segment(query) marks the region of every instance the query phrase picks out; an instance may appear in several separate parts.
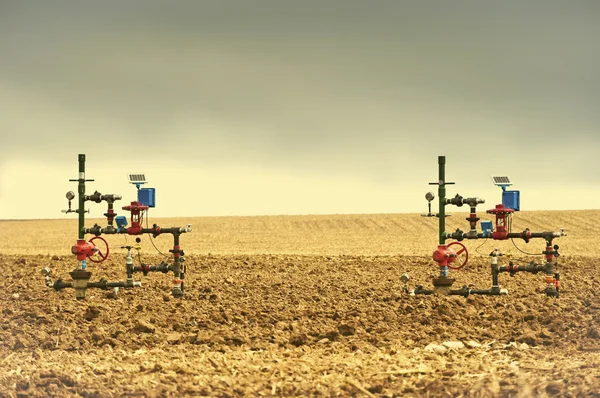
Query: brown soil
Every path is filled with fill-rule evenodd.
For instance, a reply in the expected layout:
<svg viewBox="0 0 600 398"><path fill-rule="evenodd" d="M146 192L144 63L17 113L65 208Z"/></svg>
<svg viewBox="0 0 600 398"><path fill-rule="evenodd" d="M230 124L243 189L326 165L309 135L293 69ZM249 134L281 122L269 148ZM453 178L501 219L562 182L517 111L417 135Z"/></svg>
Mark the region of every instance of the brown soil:
<svg viewBox="0 0 600 398"><path fill-rule="evenodd" d="M433 248L421 256L277 255L189 255L185 298L176 300L169 295L171 275L153 274L143 278L143 287L120 291L115 298L107 291L89 289L86 301L75 301L73 289L59 292L46 288L39 271L44 266L51 267L55 276L65 277L74 267L74 256L30 255L0 255L3 278L0 282L0 396L18 397L37 396L235 396L454 396L600 396L600 267L597 257L561 256L562 289L560 299L549 299L540 292L544 286L542 275L500 275L501 284L509 290L509 296L434 297L404 295L399 276L407 271L411 274L410 288L419 283L428 288L436 267L429 255ZM457 287L472 283L477 288L489 288L488 258L481 255L455 274ZM123 255L113 253L107 262L91 268L94 279L123 280ZM143 261L157 263L163 258L144 254Z"/></svg>

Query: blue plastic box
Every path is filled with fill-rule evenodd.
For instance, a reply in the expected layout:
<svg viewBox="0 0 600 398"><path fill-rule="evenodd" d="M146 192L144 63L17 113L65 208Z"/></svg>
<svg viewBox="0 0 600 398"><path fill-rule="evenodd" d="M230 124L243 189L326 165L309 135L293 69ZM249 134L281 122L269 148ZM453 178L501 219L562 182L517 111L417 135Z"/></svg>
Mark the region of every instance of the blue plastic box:
<svg viewBox="0 0 600 398"><path fill-rule="evenodd" d="M116 216L115 219L118 229L120 229L128 225L128 222L126 217L124 216Z"/></svg>
<svg viewBox="0 0 600 398"><path fill-rule="evenodd" d="M155 188L142 188L138 190L138 202L139 202L143 205L153 208L155 207Z"/></svg>
<svg viewBox="0 0 600 398"><path fill-rule="evenodd" d="M493 222L491 221L481 221L480 223L483 234L484 233L487 231L492 232L493 230Z"/></svg>
<svg viewBox="0 0 600 398"><path fill-rule="evenodd" d="M502 204L506 207L507 207L516 211L520 211L520 192L515 190L511 191L503 191L502 196Z"/></svg>

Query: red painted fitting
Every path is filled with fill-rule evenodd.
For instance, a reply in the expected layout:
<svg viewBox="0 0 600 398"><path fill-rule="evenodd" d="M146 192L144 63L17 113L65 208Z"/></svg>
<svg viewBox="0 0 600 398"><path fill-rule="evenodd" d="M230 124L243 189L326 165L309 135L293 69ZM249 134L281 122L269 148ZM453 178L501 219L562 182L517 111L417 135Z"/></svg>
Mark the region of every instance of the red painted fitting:
<svg viewBox="0 0 600 398"><path fill-rule="evenodd" d="M554 253L554 248L551 246L547 246L545 252L545 257L548 262L552 262Z"/></svg>
<svg viewBox="0 0 600 398"><path fill-rule="evenodd" d="M137 235L142 234L142 228L140 215L141 211L148 209L148 206L144 205L137 201L133 201L129 206L125 206L121 209L131 212L131 226L127 230L128 235Z"/></svg>
<svg viewBox="0 0 600 398"><path fill-rule="evenodd" d="M495 240L504 240L508 238L507 222L507 218L514 212L514 209L507 208L503 204L499 204L493 209L487 210L486 213L496 215L496 226L494 231L492 234L492 238Z"/></svg>
<svg viewBox="0 0 600 398"><path fill-rule="evenodd" d="M114 210L112 209L108 209L106 214L107 220L109 224L113 222L115 215Z"/></svg>
<svg viewBox="0 0 600 398"><path fill-rule="evenodd" d="M440 267L446 267L450 263L456 258L456 253L445 245L438 245L438 249L434 251L432 256L433 260L437 262Z"/></svg>
<svg viewBox="0 0 600 398"><path fill-rule="evenodd" d="M180 246L177 245L173 247L173 250L174 258L179 258L181 256L179 250L180 250Z"/></svg>
<svg viewBox="0 0 600 398"><path fill-rule="evenodd" d="M78 261L82 261L89 257L93 255L97 250L96 246L94 244L83 239L78 239L76 245L72 246L71 252L76 255Z"/></svg>

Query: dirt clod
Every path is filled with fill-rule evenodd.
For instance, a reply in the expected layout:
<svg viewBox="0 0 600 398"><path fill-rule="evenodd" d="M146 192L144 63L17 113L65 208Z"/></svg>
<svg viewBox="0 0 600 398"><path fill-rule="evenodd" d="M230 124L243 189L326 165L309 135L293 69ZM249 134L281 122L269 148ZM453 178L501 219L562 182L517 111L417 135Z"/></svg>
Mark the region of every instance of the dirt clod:
<svg viewBox="0 0 600 398"><path fill-rule="evenodd" d="M142 320L137 320L134 329L136 332L145 333L155 333L156 329L153 325L146 321Z"/></svg>
<svg viewBox="0 0 600 398"><path fill-rule="evenodd" d="M93 306L88 306L88 307L85 312L84 317L87 321L91 321L96 318L100 315L100 311L97 307Z"/></svg>
<svg viewBox="0 0 600 398"><path fill-rule="evenodd" d="M338 332L343 336L350 336L355 334L356 332L356 328L350 325L346 324L342 324L338 326Z"/></svg>

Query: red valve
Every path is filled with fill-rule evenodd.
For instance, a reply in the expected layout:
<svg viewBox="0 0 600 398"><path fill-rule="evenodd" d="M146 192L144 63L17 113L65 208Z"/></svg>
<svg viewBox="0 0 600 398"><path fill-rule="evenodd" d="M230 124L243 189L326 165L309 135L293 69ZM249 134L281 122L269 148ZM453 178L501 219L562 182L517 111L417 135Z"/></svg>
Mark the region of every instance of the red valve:
<svg viewBox="0 0 600 398"><path fill-rule="evenodd" d="M131 226L127 230L128 235L137 235L142 234L141 215L139 214L150 207L143 205L138 201L134 201L128 206L121 207L122 209L131 212Z"/></svg>
<svg viewBox="0 0 600 398"><path fill-rule="evenodd" d="M78 260L81 261L88 259L93 262L98 263L104 261L108 257L109 251L108 244L104 238L98 237L94 237L88 241L81 239L77 240L77 244L74 246L72 246L72 253L76 255ZM105 245L106 249L104 254L98 249L94 243L95 239L100 239ZM100 256L100 260L95 260L92 258L97 252Z"/></svg>
<svg viewBox="0 0 600 398"><path fill-rule="evenodd" d="M71 252L76 255L78 261L82 261L94 254L95 251L97 250L94 244L86 241L85 239L78 239L76 245L72 246Z"/></svg>
<svg viewBox="0 0 600 398"><path fill-rule="evenodd" d="M94 253L90 256L87 256L89 260L95 263L100 263L106 260L109 254L109 246L106 240L100 236L96 236L89 241L96 249ZM104 254L97 248L93 242L96 240L99 240L103 242L105 246L106 250L105 250ZM97 253L100 257L100 259L99 260L95 260L92 256Z"/></svg>
<svg viewBox="0 0 600 398"><path fill-rule="evenodd" d="M455 256L448 261L448 266L449 268L454 270L458 270L462 268L467 264L468 260L468 252L467 248L461 243L456 241L447 245L448 248L453 245L457 245L462 247L463 248L457 251L456 250ZM456 260L458 256L459 256L464 252L465 254L465 259L461 265L457 267L454 267L449 264Z"/></svg>
<svg viewBox="0 0 600 398"><path fill-rule="evenodd" d="M468 260L468 252L466 248L462 243L458 242L453 242L447 245L439 245L437 250L433 254L433 260L437 262L440 267L446 266L452 269L456 270L460 269L465 266ZM456 260L457 256L458 256L464 252L466 253L466 257L464 262L458 267L452 267L450 264ZM449 247L455 245L459 245L463 248L456 252Z"/></svg>
<svg viewBox="0 0 600 398"><path fill-rule="evenodd" d="M492 234L492 239L497 240L503 240L508 239L508 235L509 231L507 229L511 217L515 210L507 207L502 204L498 204L494 209L487 210L486 213L490 214L494 214L496 217L496 226L494 231Z"/></svg>

